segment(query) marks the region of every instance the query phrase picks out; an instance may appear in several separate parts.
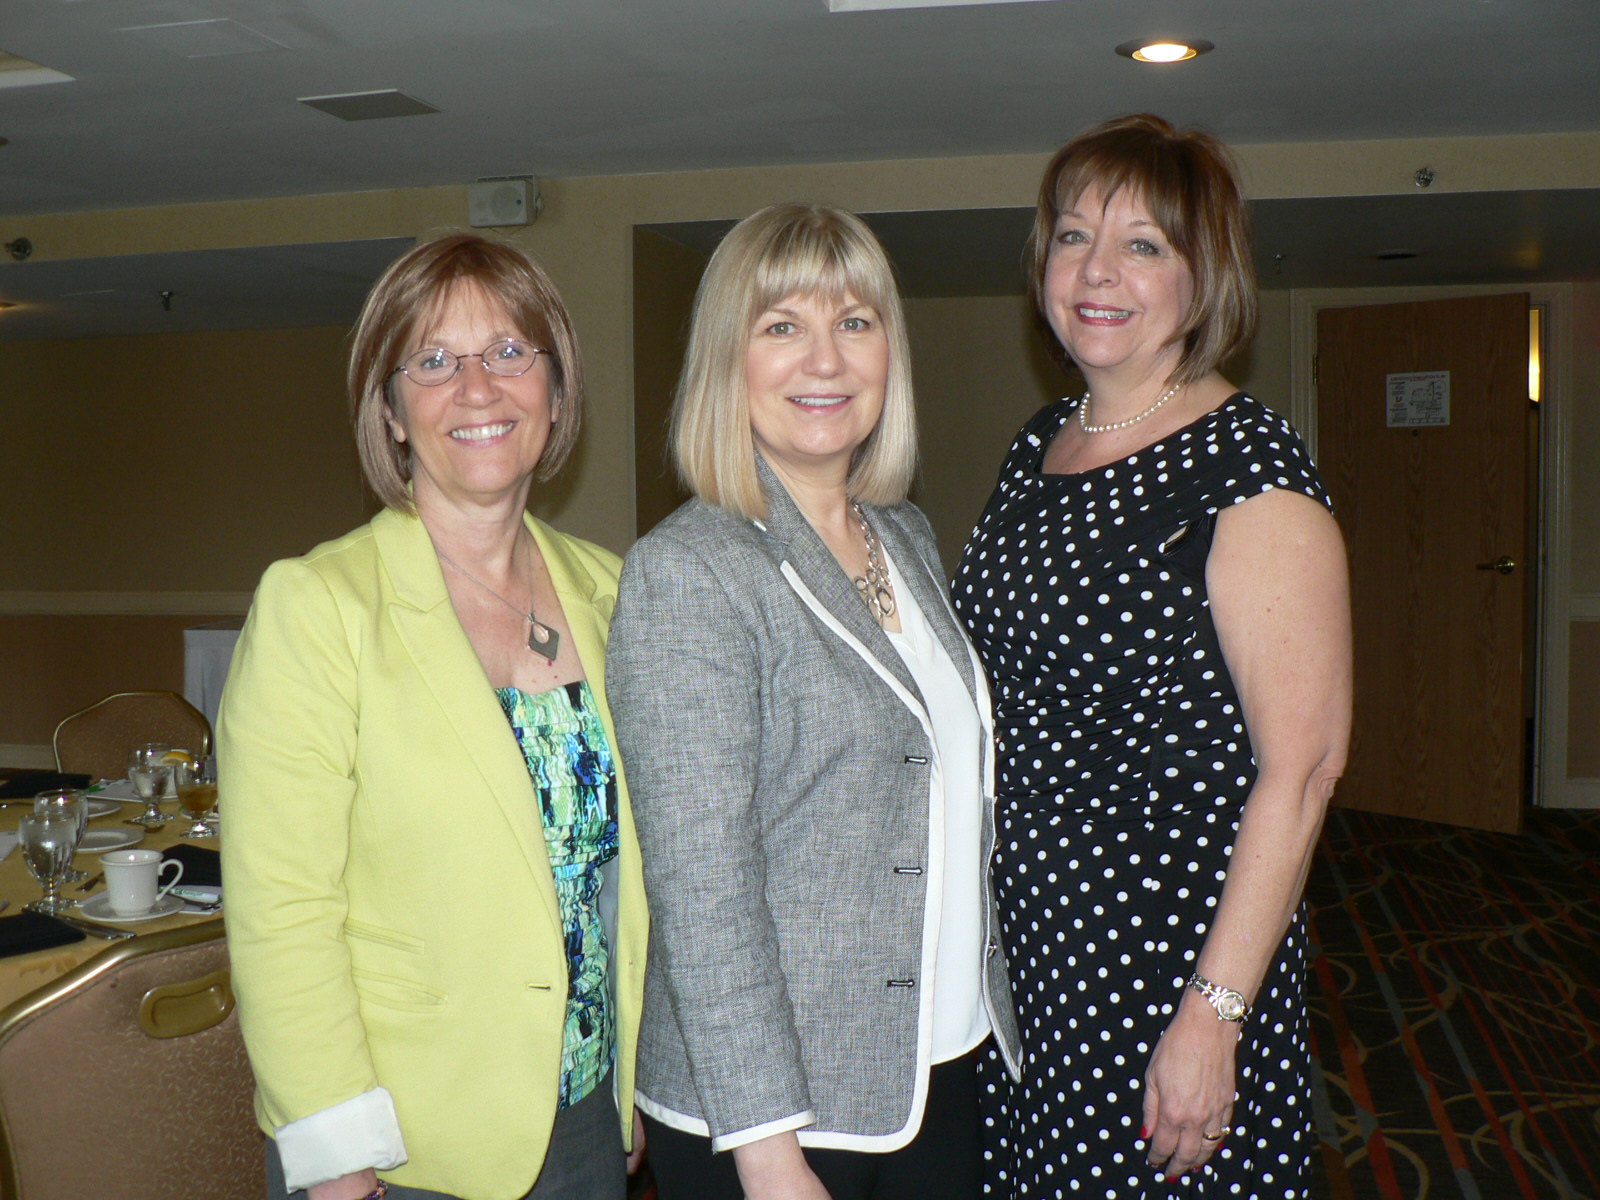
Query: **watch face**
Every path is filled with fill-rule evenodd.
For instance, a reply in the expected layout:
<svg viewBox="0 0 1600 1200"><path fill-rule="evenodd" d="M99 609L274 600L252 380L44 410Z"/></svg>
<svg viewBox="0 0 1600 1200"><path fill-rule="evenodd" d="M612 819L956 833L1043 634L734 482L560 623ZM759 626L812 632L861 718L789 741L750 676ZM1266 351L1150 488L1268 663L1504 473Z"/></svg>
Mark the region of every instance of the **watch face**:
<svg viewBox="0 0 1600 1200"><path fill-rule="evenodd" d="M1216 1007L1219 1014L1224 1020L1238 1021L1243 1019L1247 1011L1247 1006L1239 993L1225 990L1217 998Z"/></svg>

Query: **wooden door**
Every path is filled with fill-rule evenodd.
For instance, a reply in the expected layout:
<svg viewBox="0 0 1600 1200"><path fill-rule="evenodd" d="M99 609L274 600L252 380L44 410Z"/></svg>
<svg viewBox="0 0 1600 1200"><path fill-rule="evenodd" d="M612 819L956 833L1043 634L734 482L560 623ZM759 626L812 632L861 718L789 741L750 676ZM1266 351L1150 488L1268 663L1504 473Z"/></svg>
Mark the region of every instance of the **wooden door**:
<svg viewBox="0 0 1600 1200"><path fill-rule="evenodd" d="M1517 294L1320 311L1318 317L1317 385L1320 463L1351 553L1355 646L1355 719L1350 761L1335 802L1351 807L1499 831L1519 830L1525 797L1528 586L1527 571L1535 569L1529 535L1531 442L1527 390L1529 296ZM1438 372L1448 372L1448 416L1440 410L1446 391Z"/></svg>

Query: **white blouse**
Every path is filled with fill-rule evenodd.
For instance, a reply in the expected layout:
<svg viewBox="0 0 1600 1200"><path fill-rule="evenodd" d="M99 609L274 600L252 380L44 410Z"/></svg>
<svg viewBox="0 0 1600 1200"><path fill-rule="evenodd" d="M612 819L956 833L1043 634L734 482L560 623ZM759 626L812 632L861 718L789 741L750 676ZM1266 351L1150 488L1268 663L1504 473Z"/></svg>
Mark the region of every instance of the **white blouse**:
<svg viewBox="0 0 1600 1200"><path fill-rule="evenodd" d="M983 796L980 753L984 730L968 687L890 559L889 566L902 630L885 632L910 671L927 706L941 771L932 773L930 802L944 813L944 847L942 911L935 962L931 1062L940 1063L962 1055L982 1042L992 1029L982 996L984 867L981 857Z"/></svg>

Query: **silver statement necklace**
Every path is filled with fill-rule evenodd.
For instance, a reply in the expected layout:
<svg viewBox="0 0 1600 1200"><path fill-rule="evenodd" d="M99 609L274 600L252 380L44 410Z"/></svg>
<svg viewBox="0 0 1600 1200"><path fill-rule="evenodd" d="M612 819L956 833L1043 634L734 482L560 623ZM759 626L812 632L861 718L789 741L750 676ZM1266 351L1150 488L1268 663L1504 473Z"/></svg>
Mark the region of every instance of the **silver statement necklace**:
<svg viewBox="0 0 1600 1200"><path fill-rule="evenodd" d="M553 663L557 656L560 640L558 632L539 620L531 609L525 612L452 559L435 544L436 553L445 563L524 619L529 625L528 648ZM533 578L532 559L530 554L529 564L530 598L533 593Z"/></svg>
<svg viewBox="0 0 1600 1200"><path fill-rule="evenodd" d="M880 626L893 616L897 608L892 584L878 538L867 520L863 507L858 501L851 500L851 508L864 537L868 558L866 574L852 578L854 585Z"/></svg>
<svg viewBox="0 0 1600 1200"><path fill-rule="evenodd" d="M1174 384L1153 404L1135 416L1121 421L1092 425L1088 421L1086 416L1091 400L1091 393L1086 391L1078 407L1077 414L1080 427L1085 433L1098 433L1112 431L1128 427L1144 420L1153 414L1175 395L1182 385Z"/></svg>

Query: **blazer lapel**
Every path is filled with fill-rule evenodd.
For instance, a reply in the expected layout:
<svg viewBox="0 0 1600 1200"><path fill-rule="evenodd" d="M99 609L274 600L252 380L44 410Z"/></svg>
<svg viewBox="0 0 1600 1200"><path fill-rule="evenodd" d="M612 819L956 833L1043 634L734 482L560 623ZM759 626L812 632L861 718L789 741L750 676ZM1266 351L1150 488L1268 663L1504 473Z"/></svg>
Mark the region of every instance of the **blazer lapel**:
<svg viewBox="0 0 1600 1200"><path fill-rule="evenodd" d="M851 580L796 505L777 476L758 454L756 464L770 504L766 531L780 544L784 556L820 603L925 707L925 703L908 668L862 599Z"/></svg>
<svg viewBox="0 0 1600 1200"><path fill-rule="evenodd" d="M430 539L420 519L386 510L373 520L373 528L394 595L389 607L390 620L425 686L429 689L523 848L534 883L557 929L562 923L531 778L507 719L453 610Z"/></svg>
<svg viewBox="0 0 1600 1200"><path fill-rule="evenodd" d="M931 571L922 553L891 509L868 507L868 517L895 563L902 580L957 671L962 676L975 703L982 709L982 698L978 696L969 644L958 623L946 593Z"/></svg>

